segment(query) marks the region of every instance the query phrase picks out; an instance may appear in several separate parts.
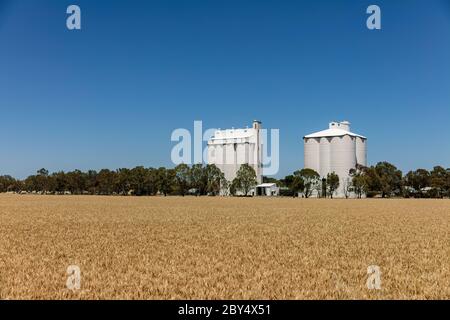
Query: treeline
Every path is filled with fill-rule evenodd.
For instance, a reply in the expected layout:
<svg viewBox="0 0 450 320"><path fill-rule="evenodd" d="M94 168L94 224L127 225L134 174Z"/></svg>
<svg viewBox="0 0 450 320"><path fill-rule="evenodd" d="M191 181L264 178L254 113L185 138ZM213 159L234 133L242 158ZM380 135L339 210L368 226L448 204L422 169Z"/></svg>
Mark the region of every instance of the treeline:
<svg viewBox="0 0 450 320"><path fill-rule="evenodd" d="M305 169L299 170L279 181L279 183L288 188L288 194L294 196L299 194L307 198L314 193L320 197L332 197L335 191L340 187L344 190L345 197L356 196L358 199L364 196L371 197L392 197L439 198L450 197L450 168L446 169L440 166L436 166L430 171L423 169L418 169L414 171L410 171L405 175L394 165L387 162L380 162L373 166L367 167L359 165L349 171L349 177L341 179L334 173L330 173L327 177L321 178L317 172L311 169ZM275 182L274 179L265 179L267 181Z"/></svg>
<svg viewBox="0 0 450 320"><path fill-rule="evenodd" d="M91 170L84 172L77 170L66 172L61 171L50 174L47 169L39 169L36 174L28 177L24 180L17 180L10 176L0 176L0 192L52 194L72 194L79 195L83 194L98 195L128 195L145 196L161 194L165 196L170 195L185 195L189 194L200 195L217 195L222 192L224 194L230 193L234 194L239 191L246 194L256 183L256 175L254 170L251 166L245 165L241 166L237 177L231 182L227 182L218 166L197 164L191 166L181 164L172 169L162 168L147 168L139 166L132 169L122 168L114 171L106 169L98 171Z"/></svg>
<svg viewBox="0 0 450 320"><path fill-rule="evenodd" d="M125 168L114 170L103 169L99 171L90 170L86 172L76 170L69 172L60 171L51 174L45 169L38 170L36 174L21 181L10 176L0 176L0 192L52 194L126 195L146 196L151 195L185 195L189 194L198 195L247 195L257 184L255 170L248 164L241 165L236 178L232 181L227 181L218 166L197 164L190 166L181 164L173 168L147 168L140 166L130 169ZM379 162L374 166L366 167L358 165L349 171L349 176L341 179L334 171L323 178L314 170L307 168L298 170L282 179L278 179L264 177L262 182L275 182L281 189L279 194L287 196L300 196L308 198L313 195L321 197L332 197L338 188L344 191L345 197L394 197L439 198L450 197L450 169L437 166L430 171L423 169L411 170L405 175L393 165L387 162Z"/></svg>

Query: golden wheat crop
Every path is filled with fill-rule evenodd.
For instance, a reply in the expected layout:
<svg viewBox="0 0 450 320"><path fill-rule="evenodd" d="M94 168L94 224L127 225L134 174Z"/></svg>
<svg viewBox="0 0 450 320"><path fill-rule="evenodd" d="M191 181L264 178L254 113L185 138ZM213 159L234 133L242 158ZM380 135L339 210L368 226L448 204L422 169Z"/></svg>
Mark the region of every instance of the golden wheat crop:
<svg viewBox="0 0 450 320"><path fill-rule="evenodd" d="M450 298L449 240L450 200L341 200L262 198L160 197L28 196L0 195L0 299L446 299ZM81 290L73 291L66 289L68 265L79 265L81 272ZM381 290L369 290L366 285L368 265L379 265L381 272Z"/></svg>

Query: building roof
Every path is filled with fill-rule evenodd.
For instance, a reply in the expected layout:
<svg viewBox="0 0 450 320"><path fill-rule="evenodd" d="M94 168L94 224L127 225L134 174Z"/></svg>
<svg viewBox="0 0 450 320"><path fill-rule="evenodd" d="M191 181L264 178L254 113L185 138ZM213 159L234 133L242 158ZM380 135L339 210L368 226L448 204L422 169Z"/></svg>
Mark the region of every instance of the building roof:
<svg viewBox="0 0 450 320"><path fill-rule="evenodd" d="M332 121L334 122L329 123L329 129L324 130L317 132L304 136L304 139L309 138L333 137L338 137L347 135L364 139L368 139L362 135L356 134L350 131L350 122L346 121L338 122Z"/></svg>
<svg viewBox="0 0 450 320"><path fill-rule="evenodd" d="M268 187L272 187L276 186L275 187L277 186L276 183L262 183L262 184L255 186L258 187L264 187L262 188Z"/></svg>
<svg viewBox="0 0 450 320"><path fill-rule="evenodd" d="M346 130L340 129L328 129L321 131L317 132L304 136L304 138L311 138L330 137L343 136L347 135L355 137L359 137L363 139L367 139L366 137Z"/></svg>

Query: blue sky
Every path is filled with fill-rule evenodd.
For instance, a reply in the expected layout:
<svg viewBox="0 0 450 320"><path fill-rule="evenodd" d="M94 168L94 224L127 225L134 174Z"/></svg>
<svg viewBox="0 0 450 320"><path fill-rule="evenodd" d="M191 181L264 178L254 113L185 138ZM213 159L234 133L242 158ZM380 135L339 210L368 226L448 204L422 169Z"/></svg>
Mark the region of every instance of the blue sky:
<svg viewBox="0 0 450 320"><path fill-rule="evenodd" d="M162 1L0 0L0 80L1 142L0 173L24 177L43 167L51 171L146 166L171 166L170 152L175 143L170 141L171 132L178 127L193 130L193 120L202 120L205 128L245 127L254 119L262 119L264 128L280 128L280 177L303 166L303 135L326 128L330 120L350 120L353 131L368 136L368 157L370 165L386 159L405 171L421 167L430 168L437 163L450 168L450 1L439 0L431 1L241 1L229 0L189 1L167 0ZM69 31L66 27L66 7L71 4L80 5L82 12L82 31ZM366 8L372 4L380 5L382 12L382 31L371 31L366 28Z"/></svg>

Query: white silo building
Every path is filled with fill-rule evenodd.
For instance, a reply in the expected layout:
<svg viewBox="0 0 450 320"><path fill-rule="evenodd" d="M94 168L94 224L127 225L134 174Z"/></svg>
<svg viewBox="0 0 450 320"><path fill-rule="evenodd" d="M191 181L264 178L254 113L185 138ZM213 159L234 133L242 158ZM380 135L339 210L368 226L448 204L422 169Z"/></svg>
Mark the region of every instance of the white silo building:
<svg viewBox="0 0 450 320"><path fill-rule="evenodd" d="M252 128L219 130L215 131L214 135L208 142L208 164L214 164L224 173L225 177L228 181L232 181L236 176L237 172L242 164L249 164L255 169L258 184L262 183L262 152L261 125L260 121L254 120Z"/></svg>
<svg viewBox="0 0 450 320"><path fill-rule="evenodd" d="M322 178L326 177L328 173L334 172L340 177L340 184L339 188L336 192L336 196L341 197L345 196L344 189L349 180L349 170L356 167L356 163L367 167L367 138L363 136L350 131L350 124L347 120L342 122L331 122L328 129L304 136L304 167L312 169L319 173Z"/></svg>

